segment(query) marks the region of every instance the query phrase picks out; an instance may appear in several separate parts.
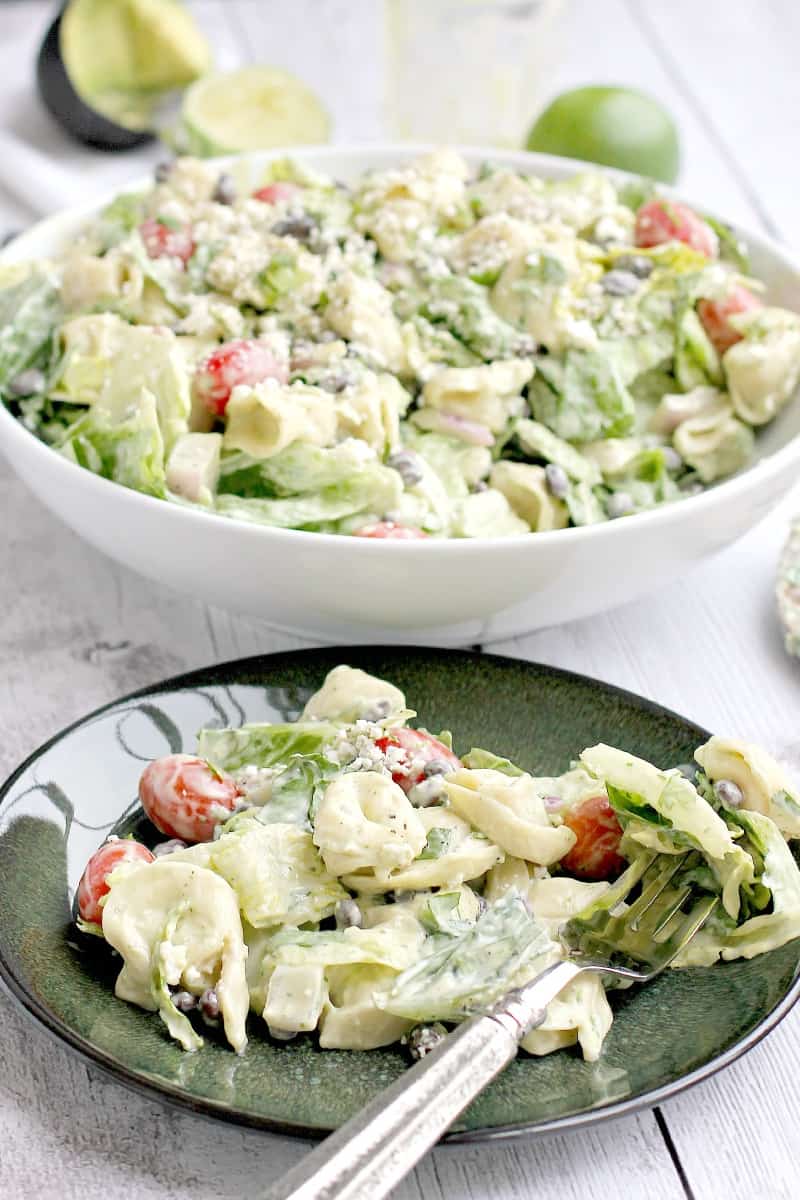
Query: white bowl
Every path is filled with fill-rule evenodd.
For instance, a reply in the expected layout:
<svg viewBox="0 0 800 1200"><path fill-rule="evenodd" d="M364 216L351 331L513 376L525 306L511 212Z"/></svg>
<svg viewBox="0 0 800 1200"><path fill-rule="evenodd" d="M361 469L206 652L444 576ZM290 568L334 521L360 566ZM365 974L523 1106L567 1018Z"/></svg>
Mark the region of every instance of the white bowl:
<svg viewBox="0 0 800 1200"><path fill-rule="evenodd" d="M516 635L589 615L658 589L746 532L766 514L797 479L800 468L800 404L794 402L758 436L754 463L732 479L696 496L642 514L594 526L498 539L408 541L379 541L262 527L161 501L124 488L71 463L36 439L0 405L0 446L16 472L57 516L100 550L142 574L205 601L261 617L275 627L327 640L366 641L378 639L466 644ZM340 178L353 179L362 171L407 161L431 147L380 146L330 147L263 153L249 158L250 170L285 153ZM750 249L755 274L766 282L770 301L800 311L800 268L776 242L740 229ZM92 204L45 220L14 241L0 256L2 262L48 256L58 251L102 205ZM587 165L537 154L466 148L464 155L473 165L488 159L550 178L566 178Z"/></svg>

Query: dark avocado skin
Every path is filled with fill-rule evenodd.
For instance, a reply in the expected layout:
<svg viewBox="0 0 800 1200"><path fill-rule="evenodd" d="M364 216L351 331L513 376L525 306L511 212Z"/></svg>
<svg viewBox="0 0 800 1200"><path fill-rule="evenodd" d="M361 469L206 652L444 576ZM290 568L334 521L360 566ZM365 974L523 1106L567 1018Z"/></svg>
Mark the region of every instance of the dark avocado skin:
<svg viewBox="0 0 800 1200"><path fill-rule="evenodd" d="M130 130L113 122L86 104L72 85L63 60L60 47L60 30L63 7L48 30L39 51L36 72L38 91L47 109L66 132L77 141L104 151L116 151L130 149L153 140L154 135L148 132Z"/></svg>

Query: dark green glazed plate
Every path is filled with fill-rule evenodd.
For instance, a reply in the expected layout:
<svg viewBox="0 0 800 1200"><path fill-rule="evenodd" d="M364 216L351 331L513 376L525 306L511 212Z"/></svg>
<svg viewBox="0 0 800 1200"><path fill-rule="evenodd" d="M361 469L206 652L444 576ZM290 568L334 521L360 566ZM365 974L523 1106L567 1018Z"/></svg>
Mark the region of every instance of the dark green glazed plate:
<svg viewBox="0 0 800 1200"><path fill-rule="evenodd" d="M538 774L560 773L581 748L602 739L667 767L688 759L707 733L689 722L640 698L586 678L533 664L461 652L361 647L263 656L209 668L158 684L103 708L55 737L18 769L0 793L0 973L11 992L48 1029L124 1084L203 1114L258 1127L315 1136L339 1125L408 1066L399 1048L363 1052L319 1051L311 1037L277 1046L255 1027L243 1058L209 1039L201 1053L187 1054L169 1040L159 1019L113 998L113 983L118 967L99 940L79 936L71 924L72 896L86 860L108 833L137 827L137 780L145 762L164 753L194 749L194 735L202 725L293 719L332 666L343 661L387 677L402 687L425 726L453 729L456 747L488 746ZM540 1059L521 1055L468 1109L449 1136L464 1140L583 1124L654 1103L707 1076L749 1048L787 1013L799 995L800 940L764 957L705 969L669 972L648 987L614 995L616 1018L599 1063L586 1065L571 1049ZM158 841L155 831L142 822L141 833Z"/></svg>

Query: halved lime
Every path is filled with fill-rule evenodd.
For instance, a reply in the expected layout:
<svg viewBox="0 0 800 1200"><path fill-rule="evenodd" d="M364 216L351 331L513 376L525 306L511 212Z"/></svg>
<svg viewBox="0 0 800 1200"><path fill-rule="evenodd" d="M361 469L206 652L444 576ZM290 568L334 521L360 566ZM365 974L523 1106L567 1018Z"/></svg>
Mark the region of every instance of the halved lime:
<svg viewBox="0 0 800 1200"><path fill-rule="evenodd" d="M548 105L532 126L526 144L529 150L580 159L633 172L669 183L676 181L680 162L679 138L673 120L660 104L648 95L632 89L608 86L588 86L564 92Z"/></svg>
<svg viewBox="0 0 800 1200"><path fill-rule="evenodd" d="M229 72L212 74L198 80L186 92L182 103L181 148L187 153L202 157L288 145L321 143L329 139L331 125L329 115L319 99L306 85L289 73L279 69L265 66L251 66Z"/></svg>

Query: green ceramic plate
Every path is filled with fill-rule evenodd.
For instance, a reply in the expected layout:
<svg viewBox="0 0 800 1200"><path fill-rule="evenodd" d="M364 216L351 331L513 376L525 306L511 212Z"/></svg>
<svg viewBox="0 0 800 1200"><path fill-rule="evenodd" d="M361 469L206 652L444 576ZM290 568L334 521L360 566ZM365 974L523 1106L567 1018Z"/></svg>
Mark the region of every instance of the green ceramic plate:
<svg viewBox="0 0 800 1200"><path fill-rule="evenodd" d="M77 936L69 920L74 890L87 858L109 833L137 825L136 790L143 764L154 756L194 748L194 734L204 724L293 718L330 667L343 660L387 677L402 687L426 726L453 729L456 746L487 745L540 774L561 772L580 748L603 739L665 766L686 760L707 733L687 721L630 694L585 678L538 665L467 653L408 649L349 648L258 657L198 671L151 687L99 710L51 740L19 769L0 791L0 972L11 991L42 1024L123 1083L201 1113L265 1128L314 1136L337 1126L408 1066L400 1048L365 1052L319 1051L311 1037L278 1046L254 1031L245 1057L211 1042L198 1054L186 1054L168 1040L160 1020L113 998L117 966L101 943ZM733 1060L776 1024L798 997L799 940L765 957L704 969L670 972L646 988L618 994L614 1024L600 1062L589 1066L570 1050L539 1059L521 1056L471 1105L450 1136L462 1140L582 1124L658 1101Z"/></svg>

